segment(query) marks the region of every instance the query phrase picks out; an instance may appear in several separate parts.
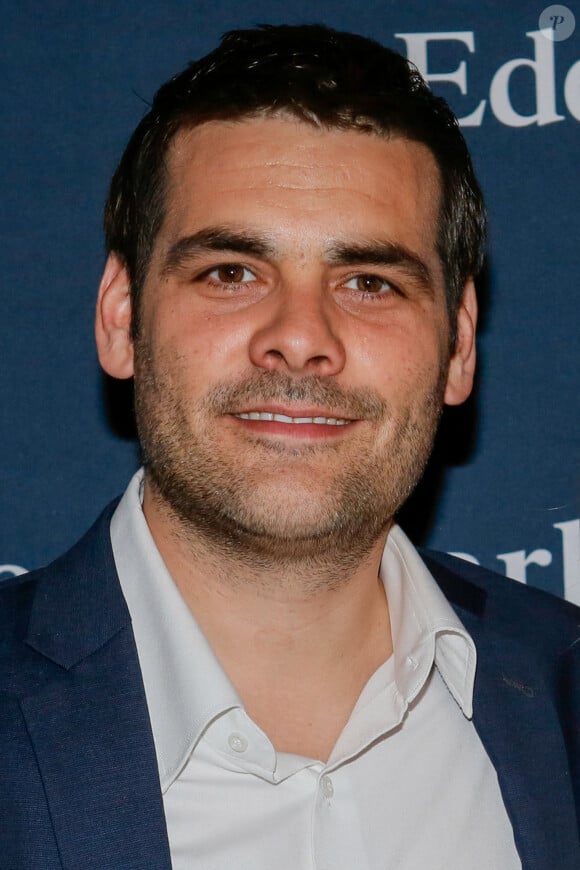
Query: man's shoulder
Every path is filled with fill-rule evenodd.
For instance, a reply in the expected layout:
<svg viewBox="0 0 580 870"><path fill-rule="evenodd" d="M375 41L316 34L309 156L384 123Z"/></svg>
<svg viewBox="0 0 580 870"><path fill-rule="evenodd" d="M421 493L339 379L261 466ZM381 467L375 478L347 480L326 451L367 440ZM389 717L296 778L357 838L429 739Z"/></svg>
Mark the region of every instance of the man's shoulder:
<svg viewBox="0 0 580 870"><path fill-rule="evenodd" d="M95 609L102 611L111 610L121 595L115 573L109 533L110 520L118 499L105 509L94 524L72 548L48 565L21 575L0 581L0 665L22 657L26 658L35 641L42 643L74 637L91 623L95 622Z"/></svg>
<svg viewBox="0 0 580 870"><path fill-rule="evenodd" d="M101 513L90 528L70 548L46 565L21 574L0 580L0 601L5 602L8 608L11 604L18 609L28 607L37 588L57 576L68 575L79 570L89 570L92 563L109 551L109 532L110 520L119 501L117 497ZM0 618L4 610L0 608Z"/></svg>
<svg viewBox="0 0 580 870"><path fill-rule="evenodd" d="M577 644L580 637L580 608L562 598L537 588L523 584L484 567L444 553L420 549L421 556L443 592L462 618L466 613L492 630L505 633L536 648L552 644L555 650L561 650Z"/></svg>
<svg viewBox="0 0 580 870"><path fill-rule="evenodd" d="M541 589L518 582L504 575L464 559L442 552L426 549L419 549L421 556L432 572L437 574L436 578L441 586L454 589L454 581L460 581L480 590L482 594L503 601L509 601L534 608L554 610L577 620L580 615L580 608L562 598Z"/></svg>

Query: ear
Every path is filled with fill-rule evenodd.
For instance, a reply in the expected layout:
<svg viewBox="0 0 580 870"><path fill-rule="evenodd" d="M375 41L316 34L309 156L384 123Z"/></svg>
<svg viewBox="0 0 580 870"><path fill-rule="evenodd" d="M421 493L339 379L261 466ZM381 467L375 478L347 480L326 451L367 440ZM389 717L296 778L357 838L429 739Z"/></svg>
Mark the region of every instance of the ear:
<svg viewBox="0 0 580 870"><path fill-rule="evenodd" d="M125 379L133 376L133 344L131 336L131 320L132 312L129 276L126 267L117 254L111 253L107 260L99 288L96 313L95 331L98 354L102 368L111 376L120 379Z"/></svg>
<svg viewBox="0 0 580 870"><path fill-rule="evenodd" d="M471 393L475 373L476 355L475 337L477 318L477 299L473 279L469 279L466 283L457 313L456 340L455 348L450 360L444 400L446 405L458 405L465 401Z"/></svg>

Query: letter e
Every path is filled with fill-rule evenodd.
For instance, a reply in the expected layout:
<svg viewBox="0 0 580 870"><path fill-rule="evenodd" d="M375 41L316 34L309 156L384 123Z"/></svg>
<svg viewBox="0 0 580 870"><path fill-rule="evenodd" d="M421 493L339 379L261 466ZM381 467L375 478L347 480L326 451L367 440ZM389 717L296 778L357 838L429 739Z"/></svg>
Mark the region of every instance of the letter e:
<svg viewBox="0 0 580 870"><path fill-rule="evenodd" d="M463 43L471 53L474 53L474 35L472 31L459 32L403 33L394 34L396 38L404 40L406 44L408 58L417 68L426 82L450 82L456 84L464 96L467 92L466 64L463 60L455 70L445 73L433 73L428 70L428 42L433 41L455 40ZM457 120L463 126L480 126L482 122L486 101L482 100L474 111L469 115Z"/></svg>

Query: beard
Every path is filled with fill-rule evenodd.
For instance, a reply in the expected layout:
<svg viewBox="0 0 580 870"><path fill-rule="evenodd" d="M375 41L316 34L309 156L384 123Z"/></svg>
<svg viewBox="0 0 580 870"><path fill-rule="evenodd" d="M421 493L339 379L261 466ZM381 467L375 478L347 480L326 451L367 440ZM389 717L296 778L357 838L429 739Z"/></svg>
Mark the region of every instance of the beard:
<svg viewBox="0 0 580 870"><path fill-rule="evenodd" d="M259 572L299 566L313 574L329 576L329 565L340 566L340 575L358 567L389 528L394 516L421 477L430 454L442 408L447 370L445 365L417 394L395 413L382 396L369 389L346 390L330 380L308 375L297 380L277 371L252 372L234 381L220 383L207 390L201 399L190 400L177 356L163 351L156 356L142 335L135 344L135 411L147 480L154 498L173 517L176 535L190 544L194 552L201 542L208 551L235 560ZM364 421L364 434L355 433L317 443L270 439L248 431L223 433L226 416L268 403L294 403L331 409L333 416Z"/></svg>

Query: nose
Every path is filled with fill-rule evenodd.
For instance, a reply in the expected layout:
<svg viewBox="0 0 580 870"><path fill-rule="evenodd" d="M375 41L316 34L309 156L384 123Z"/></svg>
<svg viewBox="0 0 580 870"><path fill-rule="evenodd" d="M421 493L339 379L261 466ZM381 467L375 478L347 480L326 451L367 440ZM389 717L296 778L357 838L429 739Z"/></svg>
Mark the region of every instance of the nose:
<svg viewBox="0 0 580 870"><path fill-rule="evenodd" d="M265 370L277 370L292 374L328 376L337 375L344 368L346 357L344 345L337 332L331 316L332 300L325 298L322 288L307 287L293 288L287 287L280 289L269 310L267 320L256 329L250 342L250 357L252 364Z"/></svg>

